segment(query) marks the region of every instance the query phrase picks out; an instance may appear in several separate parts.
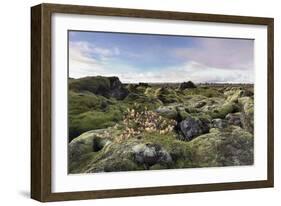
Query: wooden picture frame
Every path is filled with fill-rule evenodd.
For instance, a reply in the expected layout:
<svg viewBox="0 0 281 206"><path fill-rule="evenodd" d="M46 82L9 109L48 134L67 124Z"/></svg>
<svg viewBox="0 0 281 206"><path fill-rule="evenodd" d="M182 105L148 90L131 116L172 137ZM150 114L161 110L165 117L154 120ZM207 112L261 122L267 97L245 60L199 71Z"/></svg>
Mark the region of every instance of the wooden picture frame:
<svg viewBox="0 0 281 206"><path fill-rule="evenodd" d="M41 4L31 8L31 197L41 202L103 198L132 196L149 195L213 191L243 189L273 187L274 181L274 142L273 138L274 132L274 103L273 50L274 22L272 18L221 15L163 11L129 9L70 5L46 4ZM267 180L219 183L212 184L174 185L156 187L117 189L71 192L67 192L53 193L51 187L52 187L51 136L52 133L51 128L52 115L51 111L52 87L51 63L52 59L51 50L52 45L51 32L52 25L51 18L54 13L58 13L82 15L93 15L104 16L153 19L176 20L199 22L214 22L253 25L263 25L267 27L267 80L268 78L267 90L268 94L267 99L267 158Z"/></svg>

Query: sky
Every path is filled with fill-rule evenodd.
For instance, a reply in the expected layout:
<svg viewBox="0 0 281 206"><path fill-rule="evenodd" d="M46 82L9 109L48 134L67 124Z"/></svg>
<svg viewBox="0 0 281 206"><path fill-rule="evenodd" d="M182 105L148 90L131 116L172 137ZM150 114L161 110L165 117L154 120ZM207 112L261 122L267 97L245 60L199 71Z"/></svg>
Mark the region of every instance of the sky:
<svg viewBox="0 0 281 206"><path fill-rule="evenodd" d="M69 77L78 78L88 76L117 76L124 83L152 82L150 83L192 81L196 83L254 83L254 40L244 39L211 38L203 37L181 36L175 36L148 34L112 33L101 32L69 31Z"/></svg>

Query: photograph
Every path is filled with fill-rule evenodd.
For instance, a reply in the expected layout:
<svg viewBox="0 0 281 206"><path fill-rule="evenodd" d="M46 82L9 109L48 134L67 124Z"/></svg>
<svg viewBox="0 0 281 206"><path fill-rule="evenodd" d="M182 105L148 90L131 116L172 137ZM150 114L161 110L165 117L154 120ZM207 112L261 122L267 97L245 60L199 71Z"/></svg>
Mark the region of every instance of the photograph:
<svg viewBox="0 0 281 206"><path fill-rule="evenodd" d="M68 34L68 174L109 172L194 168L236 166L254 165L254 39L248 39L190 36L104 32L88 31L69 31Z"/></svg>

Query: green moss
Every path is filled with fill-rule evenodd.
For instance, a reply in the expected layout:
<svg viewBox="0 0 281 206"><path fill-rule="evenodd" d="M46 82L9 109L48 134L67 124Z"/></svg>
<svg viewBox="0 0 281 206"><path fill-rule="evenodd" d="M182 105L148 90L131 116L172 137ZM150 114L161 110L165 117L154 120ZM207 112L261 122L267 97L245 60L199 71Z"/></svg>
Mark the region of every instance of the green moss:
<svg viewBox="0 0 281 206"><path fill-rule="evenodd" d="M136 92L142 94L144 94L146 90L147 87L141 86L137 86L136 88Z"/></svg>
<svg viewBox="0 0 281 206"><path fill-rule="evenodd" d="M88 173L95 172L128 171L143 170L145 169L143 165L139 165L134 161L134 157L131 148L134 145L138 143L138 139L130 139L125 142L119 143L115 142L105 146L103 149L97 152L93 152L89 154L87 154L85 158L87 157L86 162L80 165L75 169L70 171L70 173Z"/></svg>
<svg viewBox="0 0 281 206"><path fill-rule="evenodd" d="M118 77L114 77L114 76L110 77L96 76L90 76L92 77L87 77L76 79L71 80L73 81L69 81L69 90L79 93L85 92L89 92L94 94L103 96L109 98L114 98L120 100L124 99L127 95L128 91L125 87L120 81Z"/></svg>
<svg viewBox="0 0 281 206"><path fill-rule="evenodd" d="M238 101L238 103L244 108L242 108L244 112L248 115L253 114L254 110L254 103L253 98L249 97L241 97L243 98L239 98Z"/></svg>
<svg viewBox="0 0 281 206"><path fill-rule="evenodd" d="M132 161L128 159L121 159L117 160L115 159L111 159L111 161L107 161L105 165L103 170L106 172L123 171L134 171L139 170L144 168L140 168L137 164Z"/></svg>
<svg viewBox="0 0 281 206"><path fill-rule="evenodd" d="M205 121L210 122L212 118L210 115L204 113L200 113L199 112L195 113L189 113L188 116L189 116L196 119L203 121Z"/></svg>
<svg viewBox="0 0 281 206"><path fill-rule="evenodd" d="M95 111L90 111L86 112L76 115L70 115L69 118L69 136L70 140L84 132L91 130L98 129L106 128L114 125L123 119L123 114L119 107L115 106L112 106L109 110L105 112Z"/></svg>
<svg viewBox="0 0 281 206"><path fill-rule="evenodd" d="M198 102L201 101L203 101L207 99L205 96L199 95L195 94L197 95L188 95L184 93L179 93L179 95L183 102L186 103L193 105Z"/></svg>
<svg viewBox="0 0 281 206"><path fill-rule="evenodd" d="M249 165L253 164L253 135L237 126L231 126L225 129L213 129L208 133L198 137L189 142L186 142L176 139L176 133L172 132L165 134L160 134L156 132L151 133L145 132L139 135L139 138L130 138L124 141L118 143L113 141L112 143L106 145L100 150L96 152L91 152L92 134L102 134L102 130L84 134L71 142L76 147L76 152L82 151L81 158L78 159L72 158L70 162L70 173L77 173L94 172L125 171L151 169L191 168L202 167L215 167L222 166L245 165ZM141 145L139 144L150 145L157 145L170 154L172 160L169 164L163 163L158 163L149 167L143 164L139 164L135 161L132 148L136 145ZM118 132L118 129L113 129L111 135L111 139L114 140ZM80 146L84 144L88 145L88 149Z"/></svg>
<svg viewBox="0 0 281 206"><path fill-rule="evenodd" d="M180 110L179 109L178 114L181 120L183 120L187 118L190 114L184 110Z"/></svg>
<svg viewBox="0 0 281 206"><path fill-rule="evenodd" d="M155 89L151 87L149 87L145 89L144 94L145 95L148 97L155 97Z"/></svg>
<svg viewBox="0 0 281 206"><path fill-rule="evenodd" d="M177 105L176 107L176 105L172 105L170 106L160 106L160 107L156 109L156 112L163 117L170 119L175 119L175 121L178 117Z"/></svg>
<svg viewBox="0 0 281 206"><path fill-rule="evenodd" d="M86 168L90 164L93 159L97 158L99 153L98 151L102 149L101 147L99 150L95 151L95 145L99 140L99 145L100 147L103 143L102 147L104 147L109 144L112 140L112 137L117 136L119 132L120 131L114 128L106 128L108 129L92 130L84 133L78 137L74 139L69 143L68 149L69 165L68 163L69 168L68 168L70 173L78 173L80 172L82 168Z"/></svg>
<svg viewBox="0 0 281 206"><path fill-rule="evenodd" d="M238 99L238 103L240 104L242 112L242 122L243 128L244 128L248 131L252 133L254 132L254 102L253 98L249 97L243 97Z"/></svg>
<svg viewBox="0 0 281 206"><path fill-rule="evenodd" d="M194 166L194 165L191 158L192 152L191 154L192 149L190 147L188 142L184 142L177 139L176 138L177 134L173 132L166 134L165 135L157 133L144 133L143 136L143 141L145 142L149 142L152 144L158 144L162 147L171 155L173 162L174 163L168 167L170 168L189 168Z"/></svg>
<svg viewBox="0 0 281 206"><path fill-rule="evenodd" d="M214 88L206 88L198 87L196 88L184 91L184 94L187 95L201 95L209 98L212 97L218 97L223 95L220 92Z"/></svg>
<svg viewBox="0 0 281 206"><path fill-rule="evenodd" d="M234 113L239 111L239 109L237 105L233 103L226 103L216 109L212 110L209 114L213 119L215 118L219 118L224 119L227 114L230 113Z"/></svg>
<svg viewBox="0 0 281 206"><path fill-rule="evenodd" d="M99 90L105 91L103 90L109 90L110 86L110 82L109 78L100 76L96 76L94 77L86 77L78 79L75 79L69 82L69 89L77 92L82 91L88 91L94 93L95 93Z"/></svg>
<svg viewBox="0 0 281 206"><path fill-rule="evenodd" d="M137 91L137 85L133 84L130 84L126 85L126 87L130 93L133 92L131 93L136 93Z"/></svg>
<svg viewBox="0 0 281 206"><path fill-rule="evenodd" d="M89 165L91 165L94 159L97 159L98 161L98 156L99 152L91 152L82 156L82 158L78 161L73 161L69 162L68 167L68 172L71 174L86 173L87 169L88 167L89 169Z"/></svg>
<svg viewBox="0 0 281 206"><path fill-rule="evenodd" d="M232 126L224 130L214 130L210 133L200 136L196 138L189 143L192 148L192 159L197 167L209 167L224 166L245 165L249 165L253 164L253 136L249 133L243 130L239 127Z"/></svg>
<svg viewBox="0 0 281 206"><path fill-rule="evenodd" d="M139 111L144 111L146 107L146 110L154 110L161 105L161 102L157 99L154 97L150 97L140 94L135 93L131 93L124 99L125 100L119 103L125 103L128 108L133 108Z"/></svg>
<svg viewBox="0 0 281 206"><path fill-rule="evenodd" d="M176 92L176 91L170 88L159 88L155 90L155 97L165 104L173 103L177 102L178 103L182 102L181 98L180 97Z"/></svg>
<svg viewBox="0 0 281 206"><path fill-rule="evenodd" d="M236 102L238 101L238 97L239 98L242 96L243 92L242 90L238 89L236 90L232 90L228 92L225 93L225 95L227 98L227 100L225 101L230 102Z"/></svg>
<svg viewBox="0 0 281 206"><path fill-rule="evenodd" d="M72 115L78 114L93 110L97 110L100 111L106 109L106 108L109 104L113 104L113 100L108 99L104 97L95 95L91 93L87 92L82 93L78 93L71 91L69 93L69 114Z"/></svg>
<svg viewBox="0 0 281 206"><path fill-rule="evenodd" d="M93 78L83 78L79 80L71 79L69 83L69 130L70 140L75 137L69 145L69 149L74 145L75 150L70 158L69 171L73 173L124 171L152 169L187 168L239 165L249 165L253 163L253 136L250 132L253 128L253 116L254 110L253 97L240 97L246 94L240 92L239 88L229 89L212 86L206 87L200 86L193 89L178 90L176 85L154 85L149 86L128 84L124 90L129 91L124 98L115 98L111 94L118 95L118 91L112 86L109 78L95 77ZM129 108L134 108L135 111L141 112L145 110L155 111L161 107L172 107L172 118L178 121L191 117L209 122L214 118L224 118L229 113L242 112L243 129L232 126L223 129L213 128L208 133L195 138L188 142L178 140L176 130L161 135L156 132L143 132L133 135L126 139L120 139L126 128L122 121ZM158 145L162 151L167 152L172 161L162 163L144 164L136 161L132 148L138 144L147 145ZM118 83L120 88L125 86Z"/></svg>

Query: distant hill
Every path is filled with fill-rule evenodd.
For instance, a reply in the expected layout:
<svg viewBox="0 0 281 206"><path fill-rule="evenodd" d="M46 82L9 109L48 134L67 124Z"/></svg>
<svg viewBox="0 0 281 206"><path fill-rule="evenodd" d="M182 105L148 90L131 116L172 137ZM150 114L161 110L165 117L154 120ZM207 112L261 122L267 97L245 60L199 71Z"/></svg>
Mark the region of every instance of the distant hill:
<svg viewBox="0 0 281 206"><path fill-rule="evenodd" d="M100 95L106 97L113 97L119 100L123 99L128 95L128 91L121 82L118 77L113 77L93 76L91 77L85 77L77 79L70 79L69 84L69 89L74 91L76 92L80 92L87 91L97 95Z"/></svg>

